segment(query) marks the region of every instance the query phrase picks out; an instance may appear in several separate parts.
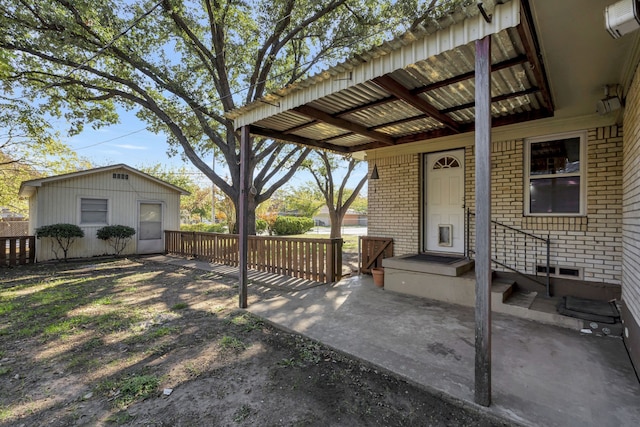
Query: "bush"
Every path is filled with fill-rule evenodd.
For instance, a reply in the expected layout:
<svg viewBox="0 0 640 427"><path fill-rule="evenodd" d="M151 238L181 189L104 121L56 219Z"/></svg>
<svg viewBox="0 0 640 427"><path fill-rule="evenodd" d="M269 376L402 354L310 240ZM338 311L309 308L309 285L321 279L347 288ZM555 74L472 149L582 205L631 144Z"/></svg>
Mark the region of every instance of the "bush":
<svg viewBox="0 0 640 427"><path fill-rule="evenodd" d="M219 233L224 233L226 230L225 225L221 224L211 224L197 223L199 224L181 225L179 230L184 231L204 232Z"/></svg>
<svg viewBox="0 0 640 427"><path fill-rule="evenodd" d="M279 216L275 221L273 229L276 235L282 235L280 236L288 235L303 234L312 229L314 225L313 219L305 217L301 217Z"/></svg>
<svg viewBox="0 0 640 427"><path fill-rule="evenodd" d="M268 227L268 223L266 220L262 219L257 219L256 222L256 233L262 233L266 231Z"/></svg>
<svg viewBox="0 0 640 427"><path fill-rule="evenodd" d="M120 255L132 237L137 232L132 227L120 225L104 226L97 230L97 238L106 241L114 250L116 255Z"/></svg>
<svg viewBox="0 0 640 427"><path fill-rule="evenodd" d="M69 247L74 243L76 239L84 237L84 231L79 226L72 224L61 223L57 224L42 226L36 229L35 233L37 238L52 238L52 251L57 259L60 259L59 254L57 249L62 249L64 257L63 258L66 262ZM55 243L57 243L57 248L55 244Z"/></svg>

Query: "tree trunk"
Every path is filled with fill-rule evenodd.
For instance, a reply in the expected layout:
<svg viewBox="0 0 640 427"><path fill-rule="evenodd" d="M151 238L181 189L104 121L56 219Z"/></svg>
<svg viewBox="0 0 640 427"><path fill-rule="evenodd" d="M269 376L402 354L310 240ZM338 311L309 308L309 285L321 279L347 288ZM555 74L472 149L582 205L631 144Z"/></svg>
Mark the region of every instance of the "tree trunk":
<svg viewBox="0 0 640 427"><path fill-rule="evenodd" d="M341 229L344 217L344 214L340 214L337 212L330 209L329 216L330 214L330 238L341 238Z"/></svg>
<svg viewBox="0 0 640 427"><path fill-rule="evenodd" d="M255 196L250 193L248 195L248 207L247 211L248 225L248 235L256 235L256 214L255 216L256 208ZM240 216L239 204L234 200L235 211L236 215L235 216L236 221L235 224L239 224Z"/></svg>

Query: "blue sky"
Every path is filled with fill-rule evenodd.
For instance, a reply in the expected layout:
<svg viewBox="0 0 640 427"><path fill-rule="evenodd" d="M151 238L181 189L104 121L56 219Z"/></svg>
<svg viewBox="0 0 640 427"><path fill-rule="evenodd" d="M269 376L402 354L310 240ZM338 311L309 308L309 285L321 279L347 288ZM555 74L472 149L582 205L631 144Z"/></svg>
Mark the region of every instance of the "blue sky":
<svg viewBox="0 0 640 427"><path fill-rule="evenodd" d="M97 166L102 166L123 163L133 167L150 166L159 163L171 169L186 167L194 173L194 178L204 178L196 168L188 161L183 161L181 153L170 158L167 152L169 147L164 134L155 134L146 130L145 123L141 121L135 116L135 112L119 109L121 123L95 130L88 125L81 134L71 137L61 136L61 140L81 156L88 159ZM299 169L289 183L292 187L302 185L312 180L311 174ZM362 175L366 172L366 164L361 164L347 186L353 188ZM211 163L210 156L205 162ZM367 194L363 189L362 194Z"/></svg>

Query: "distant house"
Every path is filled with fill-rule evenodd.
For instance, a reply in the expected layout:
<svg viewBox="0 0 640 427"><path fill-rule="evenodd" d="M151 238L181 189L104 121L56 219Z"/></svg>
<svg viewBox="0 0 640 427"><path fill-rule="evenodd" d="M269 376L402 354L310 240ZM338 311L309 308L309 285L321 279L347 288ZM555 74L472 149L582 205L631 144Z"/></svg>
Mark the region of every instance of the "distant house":
<svg viewBox="0 0 640 427"><path fill-rule="evenodd" d="M38 227L59 223L69 223L79 225L83 230L86 236L73 244L68 257L86 257L100 255L112 252L107 244L96 237L96 230L107 225L124 225L132 227L136 230L136 234L125 250L126 254L158 253L164 250L164 229L179 229L180 221L180 195L190 194L185 190L123 164L118 164L94 169L26 181L21 184L19 196L29 198L29 234L33 234ZM55 258L50 246L38 240L36 251L37 260L42 261Z"/></svg>
<svg viewBox="0 0 640 427"><path fill-rule="evenodd" d="M349 209L345 215L343 221L342 226L367 226L367 215L363 213L359 213L352 209ZM330 226L330 221L329 210L327 206L323 206L313 218L316 225L323 226Z"/></svg>
<svg viewBox="0 0 640 427"><path fill-rule="evenodd" d="M24 215L12 211L8 208L4 207L0 207L0 221L21 221L26 219Z"/></svg>

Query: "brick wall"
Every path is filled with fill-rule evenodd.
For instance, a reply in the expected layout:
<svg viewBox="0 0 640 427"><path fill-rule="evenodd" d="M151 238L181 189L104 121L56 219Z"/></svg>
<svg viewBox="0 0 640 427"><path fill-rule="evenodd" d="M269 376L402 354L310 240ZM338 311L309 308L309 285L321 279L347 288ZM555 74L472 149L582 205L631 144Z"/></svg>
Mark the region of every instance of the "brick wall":
<svg viewBox="0 0 640 427"><path fill-rule="evenodd" d="M636 72L633 83L627 95L624 117L625 128L624 143L624 151L623 182L624 195L622 203L623 217L623 231L624 235L623 242L624 253L623 257L622 298L637 323L640 323L640 72Z"/></svg>
<svg viewBox="0 0 640 427"><path fill-rule="evenodd" d="M394 255L399 255L419 252L420 216L420 179L419 166L420 156L416 154L412 154L388 158L376 159L369 162L369 175L375 162L377 166L380 179L368 181L368 235L378 237L392 237L394 241Z"/></svg>
<svg viewBox="0 0 640 427"><path fill-rule="evenodd" d="M616 284L621 284L622 266L622 128L614 126L587 131L587 216L559 216L542 217L524 216L524 140L494 142L492 148L492 218L502 223L542 237L548 234L551 240L551 265L563 266L582 269L583 280ZM466 182L467 206L474 207L474 168L475 160L472 147L466 147L467 177L473 177Z"/></svg>
<svg viewBox="0 0 640 427"><path fill-rule="evenodd" d="M587 133L587 216L563 217L524 217L524 140L494 142L492 148L492 217L502 223L545 238L548 233L551 240L551 265L582 269L583 280L616 284L621 284L622 275L622 128L615 126L590 130ZM369 235L394 238L396 254L415 253L420 250L420 204L421 180L419 164L421 156L414 154L376 160L381 180L369 182ZM465 148L466 179L465 188L466 205L473 209L475 202L475 162L473 146ZM514 244L505 240L495 244L502 250L513 253ZM543 254L544 244L538 247L540 263L545 262ZM638 203L640 212L640 187L638 187Z"/></svg>

